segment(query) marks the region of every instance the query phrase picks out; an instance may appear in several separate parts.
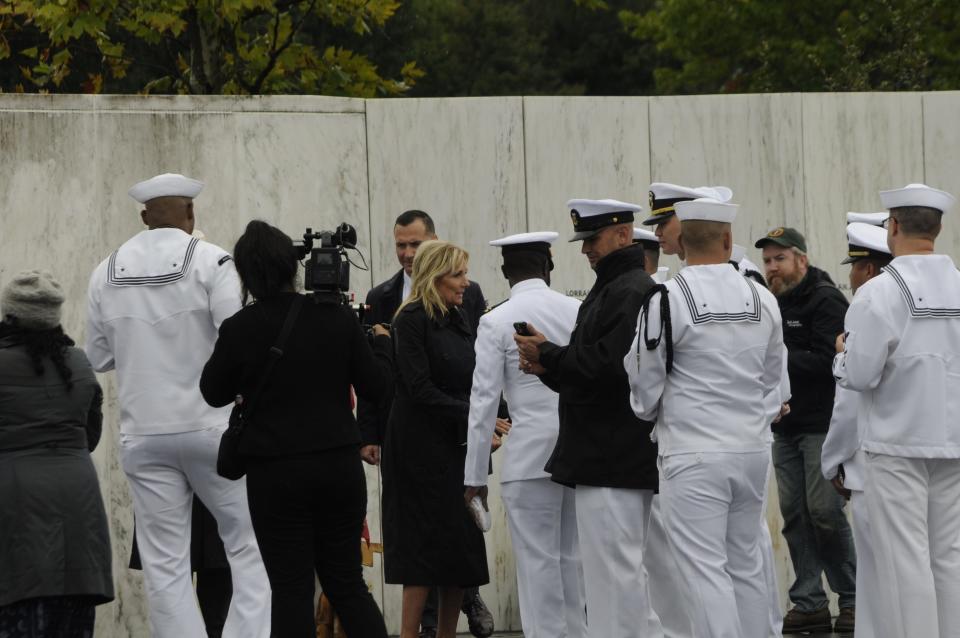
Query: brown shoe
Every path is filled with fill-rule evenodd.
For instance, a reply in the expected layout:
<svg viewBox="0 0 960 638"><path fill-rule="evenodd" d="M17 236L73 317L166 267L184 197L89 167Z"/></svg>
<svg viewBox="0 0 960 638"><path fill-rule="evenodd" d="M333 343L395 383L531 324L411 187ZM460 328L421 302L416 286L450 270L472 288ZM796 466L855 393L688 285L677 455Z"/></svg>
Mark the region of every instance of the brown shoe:
<svg viewBox="0 0 960 638"><path fill-rule="evenodd" d="M836 633L853 633L855 629L855 607L846 607L840 609L838 617L835 622L833 631Z"/></svg>
<svg viewBox="0 0 960 638"><path fill-rule="evenodd" d="M786 634L797 633L820 632L831 632L831 619L829 608L826 607L812 612L804 612L794 608L787 613L784 619L782 633Z"/></svg>

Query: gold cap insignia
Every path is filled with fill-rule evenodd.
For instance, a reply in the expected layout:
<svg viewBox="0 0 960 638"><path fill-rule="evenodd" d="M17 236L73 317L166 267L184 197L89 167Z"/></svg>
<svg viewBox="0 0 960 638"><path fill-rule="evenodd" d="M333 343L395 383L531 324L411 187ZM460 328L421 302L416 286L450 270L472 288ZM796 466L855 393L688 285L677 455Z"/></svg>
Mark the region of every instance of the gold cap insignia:
<svg viewBox="0 0 960 638"><path fill-rule="evenodd" d="M784 234L785 230L785 229L781 227L772 230L768 233L768 237L774 238L782 236Z"/></svg>

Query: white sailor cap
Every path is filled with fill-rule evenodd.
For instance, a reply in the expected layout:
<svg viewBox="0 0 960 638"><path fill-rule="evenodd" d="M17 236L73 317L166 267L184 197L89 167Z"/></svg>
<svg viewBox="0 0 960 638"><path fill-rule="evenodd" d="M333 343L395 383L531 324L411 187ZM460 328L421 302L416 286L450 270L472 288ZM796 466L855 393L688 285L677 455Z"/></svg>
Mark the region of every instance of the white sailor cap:
<svg viewBox="0 0 960 638"><path fill-rule="evenodd" d="M932 188L923 184L914 183L900 189L880 191L881 206L888 209L917 206L932 208L947 214L956 201L952 195L944 191Z"/></svg>
<svg viewBox="0 0 960 638"><path fill-rule="evenodd" d="M746 248L738 244L734 244L732 248L730 260L734 262L738 263L743 260L746 255Z"/></svg>
<svg viewBox="0 0 960 638"><path fill-rule="evenodd" d="M861 222L854 222L847 225L848 249L848 256L840 263L847 264L852 263L861 259L872 258L891 258L891 253L887 243L887 231L883 227Z"/></svg>
<svg viewBox="0 0 960 638"><path fill-rule="evenodd" d="M651 248L655 248L659 249L659 240L653 232L639 227L634 227L633 232L633 243L641 243Z"/></svg>
<svg viewBox="0 0 960 638"><path fill-rule="evenodd" d="M559 233L551 231L541 231L516 234L493 240L488 243L492 246L502 248L503 255L511 252L532 251L536 251L549 253L550 246L559 237Z"/></svg>
<svg viewBox="0 0 960 638"><path fill-rule="evenodd" d="M692 200L680 201L675 204L676 214L681 222L685 221L696 220L726 223L732 223L736 216L739 206L709 198L700 198Z"/></svg>
<svg viewBox="0 0 960 638"><path fill-rule="evenodd" d="M202 190L204 186L203 182L174 173L165 173L140 182L129 189L128 194L139 203L145 203L158 197L173 196L195 198Z"/></svg>
<svg viewBox="0 0 960 638"><path fill-rule="evenodd" d="M635 204L609 199L594 200L588 199L572 199L567 202L574 228L574 235L569 241L577 241L587 239L594 236L603 228L607 226L624 223L634 223L634 213L641 211L641 207Z"/></svg>
<svg viewBox="0 0 960 638"><path fill-rule="evenodd" d="M648 197L651 216L643 221L643 225L655 225L661 223L675 213L674 205L680 201L687 201L699 198L710 198L720 202L728 202L732 196L732 190L724 186L704 186L692 188L668 183L655 182L651 184Z"/></svg>
<svg viewBox="0 0 960 638"><path fill-rule="evenodd" d="M885 211L881 212L866 213L856 212L846 212L847 224L856 223L864 223L876 226L882 226L883 224L889 216L889 212Z"/></svg>
<svg viewBox="0 0 960 638"><path fill-rule="evenodd" d="M544 243L551 244L559 237L559 233L551 231L540 231L538 232L520 233L493 240L488 243L492 246L501 247L515 245L538 243Z"/></svg>

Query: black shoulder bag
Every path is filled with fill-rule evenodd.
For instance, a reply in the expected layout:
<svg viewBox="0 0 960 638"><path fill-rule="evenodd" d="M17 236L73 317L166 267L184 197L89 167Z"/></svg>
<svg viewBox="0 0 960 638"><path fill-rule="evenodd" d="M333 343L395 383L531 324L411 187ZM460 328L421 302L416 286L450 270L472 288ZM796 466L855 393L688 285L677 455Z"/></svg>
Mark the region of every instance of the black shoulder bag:
<svg viewBox="0 0 960 638"><path fill-rule="evenodd" d="M270 348L267 361L254 394L247 400L235 404L231 413L227 430L223 433L219 447L216 468L218 475L231 480L238 480L246 474L246 463L239 449L242 432L254 409L258 399L274 366L283 354L283 348L296 320L303 302L303 295L297 295L293 301L275 345Z"/></svg>

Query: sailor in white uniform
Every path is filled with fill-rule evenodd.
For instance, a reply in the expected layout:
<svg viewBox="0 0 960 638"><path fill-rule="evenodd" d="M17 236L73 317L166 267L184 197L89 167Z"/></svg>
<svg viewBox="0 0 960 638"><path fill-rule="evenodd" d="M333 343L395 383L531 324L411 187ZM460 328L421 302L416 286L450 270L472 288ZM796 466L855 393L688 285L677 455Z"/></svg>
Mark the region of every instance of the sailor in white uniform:
<svg viewBox="0 0 960 638"><path fill-rule="evenodd" d="M779 596L779 586L776 576L775 559L771 534L767 521L769 482L768 476L768 487L764 494L763 514L760 539L764 573L769 596L770 630L770 638L778 638L782 635L783 621L783 613ZM742 275L766 287L767 285L761 269L746 256L746 249L738 244L734 244L731 255L731 261ZM785 367L781 379L781 400L783 407L775 422L790 411L788 402L791 397L789 377L787 371L787 359L785 353L784 362ZM772 429L769 434L769 444L773 444L773 434Z"/></svg>
<svg viewBox="0 0 960 638"><path fill-rule="evenodd" d="M864 458L868 523L877 561L878 600L869 602L875 638L960 636L960 397L960 274L951 258L934 252L943 216L956 203L951 194L919 184L911 184L904 188L880 192L881 202L890 212L886 238L894 258L882 273L860 287L845 317L845 334L839 338L833 370L840 387L861 392L858 421Z"/></svg>
<svg viewBox="0 0 960 638"><path fill-rule="evenodd" d="M676 215L682 224L681 243L688 265L648 299L638 321L637 337L623 361L631 383L631 406L640 419L656 419L661 467L660 497L668 536L676 554L685 588L695 637L757 638L769 635L768 592L762 566L760 539L763 501L770 462L767 429L781 407L781 380L784 354L780 315L775 298L766 290L742 276L729 263L733 241L731 227L738 206L703 198L675 203Z"/></svg>
<svg viewBox="0 0 960 638"><path fill-rule="evenodd" d="M658 495L653 500L646 544L655 550L645 553L645 563L652 585L650 589L651 605L661 621L665 635L669 638L685 638L693 635L675 559L668 545ZM770 638L778 638L782 632L783 615L780 603L772 540L766 517L768 498L765 490L760 542L764 576L769 597ZM736 265L741 274L767 286L758 266L747 258L745 248L734 243L730 261ZM669 246L671 241L679 242L679 220L669 221L673 216L671 211L662 210L672 206L661 206L660 217L653 216L649 220L658 219L667 226L676 225L676 238L668 227L661 232L667 239L664 246ZM659 247L656 233L635 227L634 241L644 244L645 256L651 256L655 246ZM669 269L659 265L659 251L656 251L656 273L648 267L647 271L657 283L665 283ZM653 184L661 194L680 194L684 191L669 190L673 188L685 188L661 183ZM710 187L717 194L729 200L733 192L728 187ZM786 404L790 397L788 376L784 373L782 402ZM656 193L652 190L651 194L656 202ZM772 444L772 430L768 436Z"/></svg>
<svg viewBox="0 0 960 638"><path fill-rule="evenodd" d="M876 570L876 560L870 533L864 494L863 453L860 447L860 430L858 426L859 392L837 387L833 412L828 432L822 447L821 467L824 477L832 482L835 488L849 500L853 519L853 532L857 556L856 586L858 615L854 632L855 637L870 638L876 634L871 622L876 613L870 606L878 601L877 589L880 583ZM862 285L879 274L892 258L887 243L886 230L879 225L861 222L850 223L850 219L862 219L858 213L847 213L848 257L842 262L851 265L850 278L851 289L855 294ZM878 219L881 223L889 216L884 212Z"/></svg>
<svg viewBox="0 0 960 638"><path fill-rule="evenodd" d="M654 494L652 501L643 557L649 580L650 603L652 611L659 619L665 638L689 638L693 636L688 610L688 600L680 573L680 568L668 539L663 519L659 494ZM655 233L645 229L634 227L634 242L643 245L645 257L644 268L658 285L666 281L669 268L659 266L660 245Z"/></svg>
<svg viewBox="0 0 960 638"><path fill-rule="evenodd" d="M555 232L538 232L515 235L489 242L502 250L502 272L511 285L510 298L481 316L475 345L476 361L470 403L468 443L464 477L468 502L476 493L486 498L489 451L501 392L505 397L513 421L502 452L501 492L507 514L516 564L522 627L525 638L586 638L584 591L577 530L574 489L552 482L544 468L555 446L559 428L558 395L543 384L538 377L520 372L518 348L513 338L515 322L530 322L553 343L566 346L574 326L580 302L550 289L549 283L552 266L550 247L559 235Z"/></svg>
<svg viewBox="0 0 960 638"><path fill-rule="evenodd" d="M232 481L219 477L215 469L220 438L227 425L230 410L210 408L197 388L201 371L212 351L220 323L240 308L240 283L230 257L223 249L191 236L194 224L193 201L204 184L177 174L163 174L135 185L128 193L145 206L140 216L149 229L134 236L95 269L90 279L85 351L97 372L116 370L120 412L120 462L130 485L149 607L151 634L156 638L204 638L207 633L193 592L190 559L191 514L194 491L215 517L232 571L233 594L223 636L265 638L270 634L270 588L251 524L244 480Z"/></svg>

